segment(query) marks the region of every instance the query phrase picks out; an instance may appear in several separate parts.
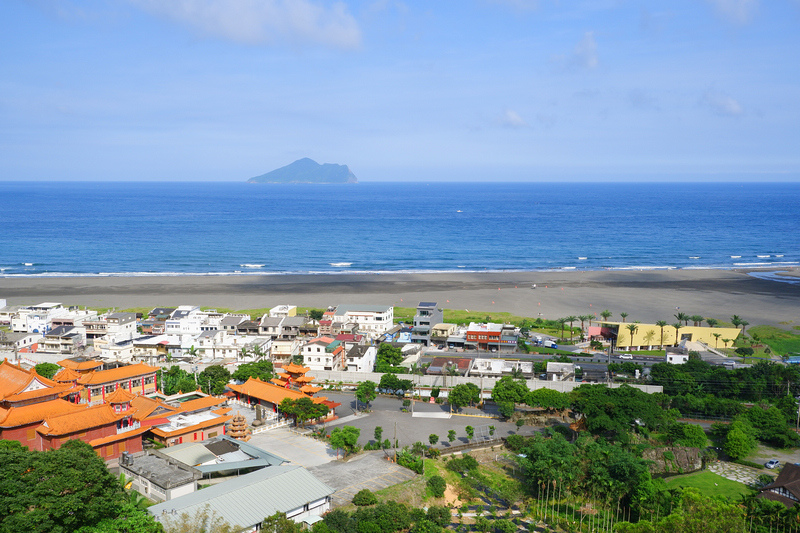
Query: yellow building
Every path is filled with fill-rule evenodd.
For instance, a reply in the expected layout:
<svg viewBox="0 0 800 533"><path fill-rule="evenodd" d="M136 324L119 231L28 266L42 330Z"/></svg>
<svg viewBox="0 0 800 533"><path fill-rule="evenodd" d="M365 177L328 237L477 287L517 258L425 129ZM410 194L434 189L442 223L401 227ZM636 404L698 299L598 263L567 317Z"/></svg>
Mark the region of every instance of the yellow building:
<svg viewBox="0 0 800 533"><path fill-rule="evenodd" d="M718 327L682 326L678 331L672 324L661 327L655 324L611 322L600 322L600 334L605 338L616 338L616 345L618 349L634 350L649 350L663 348L667 346L675 346L683 340L703 343L713 348L721 348L730 347L741 331L735 327Z"/></svg>

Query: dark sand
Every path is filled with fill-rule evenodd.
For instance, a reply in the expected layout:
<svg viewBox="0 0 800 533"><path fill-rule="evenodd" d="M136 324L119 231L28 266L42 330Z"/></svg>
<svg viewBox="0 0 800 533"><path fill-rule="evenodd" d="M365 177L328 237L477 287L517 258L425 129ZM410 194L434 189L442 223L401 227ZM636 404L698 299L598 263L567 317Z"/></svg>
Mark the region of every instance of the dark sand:
<svg viewBox="0 0 800 533"><path fill-rule="evenodd" d="M445 308L492 312L507 311L517 315L551 318L570 315L597 314L608 308L618 320L620 311L629 313L628 321L652 322L663 319L672 322L678 311L726 320L735 313L752 324L800 323L800 285L754 278L743 271L709 270L674 270L670 271L601 271L399 274L195 276L27 278L0 278L0 298L8 299L8 304L32 304L49 301L82 306L128 308L189 304L234 309L254 309L289 304L305 307L322 307L344 303L375 304L414 307L421 301L435 301ZM786 278L796 280L796 269Z"/></svg>

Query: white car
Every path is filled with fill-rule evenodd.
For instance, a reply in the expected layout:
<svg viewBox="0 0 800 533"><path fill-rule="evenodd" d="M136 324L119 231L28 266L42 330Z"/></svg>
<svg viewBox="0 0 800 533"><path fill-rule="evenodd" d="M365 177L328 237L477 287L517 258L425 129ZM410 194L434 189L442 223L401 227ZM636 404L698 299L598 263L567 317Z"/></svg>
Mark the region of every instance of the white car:
<svg viewBox="0 0 800 533"><path fill-rule="evenodd" d="M624 353L617 356L621 359L631 360L633 359L633 355L628 353Z"/></svg>
<svg viewBox="0 0 800 533"><path fill-rule="evenodd" d="M780 462L775 459L771 459L773 460L770 460L765 463L765 467L769 469L773 469L779 466Z"/></svg>

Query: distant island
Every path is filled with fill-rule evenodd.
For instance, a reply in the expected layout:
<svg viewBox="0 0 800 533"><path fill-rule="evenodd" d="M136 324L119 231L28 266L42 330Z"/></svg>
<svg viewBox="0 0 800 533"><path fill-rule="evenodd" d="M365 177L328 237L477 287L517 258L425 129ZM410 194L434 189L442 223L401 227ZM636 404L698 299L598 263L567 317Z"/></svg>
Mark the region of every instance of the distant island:
<svg viewBox="0 0 800 533"><path fill-rule="evenodd" d="M248 179L248 183L358 183L356 177L347 165L332 164L328 163L321 165L309 158L303 158L288 165L259 176Z"/></svg>

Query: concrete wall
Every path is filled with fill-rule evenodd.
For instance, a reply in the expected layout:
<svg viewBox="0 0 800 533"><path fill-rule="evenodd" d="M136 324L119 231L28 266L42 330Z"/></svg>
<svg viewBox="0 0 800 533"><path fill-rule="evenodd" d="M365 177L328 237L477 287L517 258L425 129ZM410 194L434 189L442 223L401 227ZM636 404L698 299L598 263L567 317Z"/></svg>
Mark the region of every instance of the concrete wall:
<svg viewBox="0 0 800 533"><path fill-rule="evenodd" d="M492 389L499 378L479 377L447 376L398 374L397 378L411 380L416 388L449 387L464 383L472 383L485 390ZM345 384L353 384L369 380L379 384L382 373L366 372L322 371L311 372L314 378L314 385L325 387L325 379L334 384L341 381ZM549 381L534 379L530 379L525 382L530 390L542 388L553 389L562 392L568 392L585 383L570 381ZM663 386L632 384L631 386L647 393L663 392ZM620 387L620 384L611 384L612 388Z"/></svg>

